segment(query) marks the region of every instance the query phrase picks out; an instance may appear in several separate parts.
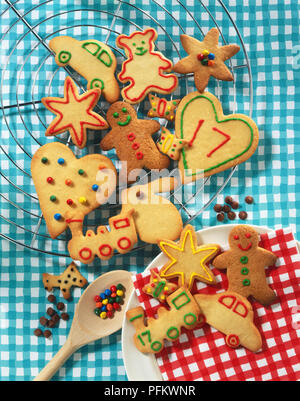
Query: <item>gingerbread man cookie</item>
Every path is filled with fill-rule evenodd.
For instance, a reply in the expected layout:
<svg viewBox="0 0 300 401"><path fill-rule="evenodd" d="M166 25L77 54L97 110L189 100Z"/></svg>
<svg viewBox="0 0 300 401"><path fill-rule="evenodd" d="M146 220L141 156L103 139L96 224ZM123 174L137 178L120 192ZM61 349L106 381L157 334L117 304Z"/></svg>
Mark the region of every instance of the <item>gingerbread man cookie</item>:
<svg viewBox="0 0 300 401"><path fill-rule="evenodd" d="M112 129L103 139L100 144L102 150L109 150L115 147L117 155L121 161L127 161L127 175L128 181L135 181L138 175L138 171L145 167L149 169L162 169L167 168L169 164L169 160L167 156L161 154L158 150L151 136L160 129L160 124L154 120L146 120L138 119L135 109L127 103L123 102L116 102L108 108L107 119ZM129 176L132 170L137 170L135 176Z"/></svg>
<svg viewBox="0 0 300 401"><path fill-rule="evenodd" d="M114 75L116 70L117 62L112 50L105 44L96 40L91 40L79 41L71 37L65 36L60 36L52 39L49 43L49 47L56 53L55 60L58 65L62 67L69 65L87 80L87 89L94 89L96 88L102 92L108 102L112 103L118 100L120 92L118 83Z"/></svg>
<svg viewBox="0 0 300 401"><path fill-rule="evenodd" d="M97 105L101 92L97 89L90 90L85 93L80 95L74 81L69 77L67 77L64 86L64 98L48 97L41 100L45 107L53 113L56 114L56 118L52 122L47 129L45 135L48 136L54 136L69 130L73 143L79 148L84 148L87 140L87 129L98 130L103 130L108 128L108 125L103 117L93 111L93 108Z"/></svg>
<svg viewBox="0 0 300 401"><path fill-rule="evenodd" d="M213 266L219 269L227 269L227 275L229 283L228 291L233 291L246 297L253 296L259 302L264 305L270 305L276 298L276 294L269 286L266 280L265 267L274 265L277 258L273 253L258 246L259 242L259 236L255 229L247 225L238 225L231 230L229 237L229 242L230 250L223 253L216 257L213 262Z"/></svg>
<svg viewBox="0 0 300 401"><path fill-rule="evenodd" d="M125 100L132 104L141 102L149 92L153 91L156 93L168 94L172 92L177 88L178 82L176 75L172 74L165 74L172 70L173 65L171 61L164 57L162 53L154 50L154 43L157 37L157 33L153 28L149 28L141 32L137 31L128 36L124 35L118 36L116 42L117 46L125 50L127 60L123 63L121 73L117 76L122 83L130 82L129 86L125 87L121 93Z"/></svg>
<svg viewBox="0 0 300 401"><path fill-rule="evenodd" d="M194 38L187 35L181 35L181 42L185 50L189 55L185 58L181 59L173 68L174 71L183 74L194 73L195 86L196 86L199 92L203 92L207 86L211 75L212 76L223 81L233 81L233 75L227 67L224 62L236 54L241 48L237 45L218 46L219 32L217 28L212 28L207 34L202 42Z"/></svg>

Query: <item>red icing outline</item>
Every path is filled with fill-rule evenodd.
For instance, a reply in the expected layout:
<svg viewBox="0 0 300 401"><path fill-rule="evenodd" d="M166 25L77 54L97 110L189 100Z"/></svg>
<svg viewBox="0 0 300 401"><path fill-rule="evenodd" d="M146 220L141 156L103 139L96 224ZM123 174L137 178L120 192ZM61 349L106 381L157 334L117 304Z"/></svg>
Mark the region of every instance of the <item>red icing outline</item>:
<svg viewBox="0 0 300 401"><path fill-rule="evenodd" d="M76 222L80 222L80 223L84 221L81 219L67 219L66 222L68 224Z"/></svg>
<svg viewBox="0 0 300 401"><path fill-rule="evenodd" d="M82 258L80 259L87 260L92 256L92 252L90 248L84 247L86 248L82 248L79 252L79 256ZM82 256L82 252L87 252L87 251L89 252L89 256L87 257Z"/></svg>
<svg viewBox="0 0 300 401"><path fill-rule="evenodd" d="M212 154L227 143L231 138L230 135L227 134L218 129L219 128L213 127L213 130L217 132L226 137L226 139L220 144L216 147L210 152L207 155L207 157L211 157Z"/></svg>
<svg viewBox="0 0 300 401"><path fill-rule="evenodd" d="M252 246L252 242L250 242L247 246L246 248L243 248L239 242L238 246L242 251L246 251L250 249Z"/></svg>
<svg viewBox="0 0 300 401"><path fill-rule="evenodd" d="M134 133L129 133L127 136L127 137L129 141L133 141L136 137Z"/></svg>
<svg viewBox="0 0 300 401"><path fill-rule="evenodd" d="M195 140L198 133L198 132L203 124L205 120L200 120L199 119L198 124L192 138L189 142L189 144L190 148L193 144L194 140Z"/></svg>
<svg viewBox="0 0 300 401"><path fill-rule="evenodd" d="M153 39L157 33L152 28L148 28L143 32L133 32L130 36L120 35L117 39L117 44L120 44L124 47L129 51L129 57L122 65L122 69L119 75L119 80L122 82L133 81L128 87L124 89L124 94L126 97L128 99L135 102L140 100L144 98L147 92L153 90L157 89L162 91L169 92L173 91L176 87L178 82L176 75L172 74L169 74L168 77L173 76L175 83L169 88L163 88L156 85L150 85L146 87L139 97L132 99L129 97L127 95L128 90L135 86L135 81L133 77L128 76L126 77L122 76L125 72L127 64L133 60L133 54L131 48L127 45L122 42L122 38L131 39L137 34L146 36L148 32L153 33L149 39L149 54L157 56L164 62L168 62L168 66L164 67L160 67L158 72L161 77L166 77L166 75L161 72L172 68L172 63L161 54L158 52L153 51L154 44L153 43Z"/></svg>
<svg viewBox="0 0 300 401"><path fill-rule="evenodd" d="M130 222L128 218L124 218L116 220L113 221L113 225L115 229L120 229L125 228L130 226ZM121 226L117 226L118 223L121 223L120 222L125 224Z"/></svg>
<svg viewBox="0 0 300 401"><path fill-rule="evenodd" d="M117 244L120 249L125 250L131 247L132 244L130 239L127 237L122 237L118 240ZM124 246L126 247L120 245L121 241L124 241L122 240L126 240L128 244L127 246Z"/></svg>
<svg viewBox="0 0 300 401"><path fill-rule="evenodd" d="M108 244L102 244L98 249L100 254L105 257L109 256L111 255L113 250L111 246ZM109 253L105 253L103 252L103 248L109 248Z"/></svg>
<svg viewBox="0 0 300 401"><path fill-rule="evenodd" d="M89 90L86 94L80 95L80 99L77 97L75 87L70 77L67 76L65 86L65 94L64 98L60 101L49 98L44 98L43 102L44 102L47 108L59 117L57 122L53 125L54 119L48 128L47 132L51 135L54 135L65 130L72 129L78 145L81 146L83 142L84 137L83 133L84 129L84 124L94 127L101 127L105 126L105 122L93 112L89 110L95 106L96 100L99 96L99 89ZM52 106L51 107L51 103L66 104L70 103L70 95L69 93L70 87L74 98L76 102L80 103L90 97L92 98L90 105L86 112L89 115L98 120L98 124L94 124L86 121L80 121L81 130L78 138L78 134L74 127L72 122L56 130L56 127L59 125L63 118L63 113Z"/></svg>
<svg viewBox="0 0 300 401"><path fill-rule="evenodd" d="M167 103L168 102L164 99L160 99L158 103L157 110L157 112L159 116L163 117L166 109ZM162 102L164 106L162 114L160 111L161 106Z"/></svg>
<svg viewBox="0 0 300 401"><path fill-rule="evenodd" d="M231 309L234 304L236 300L236 297L232 295L225 295L221 296L218 300L219 304L220 303L229 309ZM223 301L224 298L230 298L232 299L232 303L230 305L226 305Z"/></svg>
<svg viewBox="0 0 300 401"><path fill-rule="evenodd" d="M236 348L240 345L240 341L238 336L234 334L231 334L227 336L226 342L228 346L232 348ZM232 343L230 342L233 337L234 339L238 341L234 344L230 344Z"/></svg>
<svg viewBox="0 0 300 401"><path fill-rule="evenodd" d="M241 301L237 301L237 302L233 310L233 312L244 318L248 315L248 309L245 304ZM240 304L241 305L243 306L245 310L243 314L238 312L237 309L237 308Z"/></svg>

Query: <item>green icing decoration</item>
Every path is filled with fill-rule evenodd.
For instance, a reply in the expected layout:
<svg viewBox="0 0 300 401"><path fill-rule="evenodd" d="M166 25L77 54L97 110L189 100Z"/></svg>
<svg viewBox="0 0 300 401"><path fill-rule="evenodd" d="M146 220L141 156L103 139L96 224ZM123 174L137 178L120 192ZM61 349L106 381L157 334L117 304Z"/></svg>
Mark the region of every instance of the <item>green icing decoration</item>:
<svg viewBox="0 0 300 401"><path fill-rule="evenodd" d="M248 279L244 279L246 280L243 280L242 284L244 285L242 286L250 286L250 280Z"/></svg>
<svg viewBox="0 0 300 401"><path fill-rule="evenodd" d="M248 257L247 256L243 256L240 258L240 262L243 264L247 264L248 262Z"/></svg>
<svg viewBox="0 0 300 401"><path fill-rule="evenodd" d="M154 341L151 345L151 349L156 352L158 352L162 347L162 343L158 341Z"/></svg>
<svg viewBox="0 0 300 401"><path fill-rule="evenodd" d="M134 320L139 318L143 318L145 316L142 314L138 314L140 315L137 315L133 317L129 320L130 322L134 321Z"/></svg>
<svg viewBox="0 0 300 401"><path fill-rule="evenodd" d="M72 56L70 52L66 51L61 51L58 55L58 59L59 63L65 64L69 62Z"/></svg>
<svg viewBox="0 0 300 401"><path fill-rule="evenodd" d="M191 301L189 297L188 296L185 291L183 291L178 295L171 301L172 303L178 311L181 307L183 307L184 306ZM182 303L178 305L178 302L176 305L176 301L179 299L183 300L181 299L184 297L183 301Z"/></svg>
<svg viewBox="0 0 300 401"><path fill-rule="evenodd" d="M165 285L165 282L162 281L158 283L154 290L152 296L158 298L161 293L162 292Z"/></svg>
<svg viewBox="0 0 300 401"><path fill-rule="evenodd" d="M248 275L249 271L249 269L245 267L241 269L241 274L244 275Z"/></svg>
<svg viewBox="0 0 300 401"><path fill-rule="evenodd" d="M179 333L180 335L178 328L174 326L170 327L167 331L167 334L166 334L169 339L173 340L179 337ZM170 332L175 330L176 331L175 335L171 335Z"/></svg>
<svg viewBox="0 0 300 401"><path fill-rule="evenodd" d="M96 78L92 80L90 85L91 89L96 88L100 88L102 91L104 88L104 83L100 78Z"/></svg>
<svg viewBox="0 0 300 401"><path fill-rule="evenodd" d="M240 118L227 118L224 120L219 121L218 118L216 110L212 100L207 97L208 96L202 95L196 95L194 98L190 99L184 107L181 114L181 121L180 126L181 138L184 139L183 132L183 117L186 110L190 103L197 99L199 99L204 98L210 102L213 108L215 116L216 122L220 123L233 120L240 121L244 122L249 128L251 133L251 139L249 144L245 150L235 156L220 163L214 166L204 170L204 172L206 172L212 170L221 166L239 157L245 153L249 150L253 142L253 129L250 124L246 121ZM186 154L184 148L182 151L183 162L184 168L185 170L189 170L189 167L186 158ZM196 175L198 173L191 173L187 172L187 175L190 176Z"/></svg>
<svg viewBox="0 0 300 401"><path fill-rule="evenodd" d="M184 323L189 326L194 324L197 320L197 316L195 314L191 313L187 313L186 315L185 313L183 320L184 318ZM194 317L192 318L194 319L190 322L187 321L187 318L190 316Z"/></svg>

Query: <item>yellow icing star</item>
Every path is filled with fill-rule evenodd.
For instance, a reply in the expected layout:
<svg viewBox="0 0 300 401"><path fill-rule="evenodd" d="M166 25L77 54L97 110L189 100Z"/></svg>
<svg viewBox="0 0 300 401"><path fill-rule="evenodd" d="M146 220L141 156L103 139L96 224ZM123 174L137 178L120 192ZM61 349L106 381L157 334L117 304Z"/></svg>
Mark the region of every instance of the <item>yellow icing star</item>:
<svg viewBox="0 0 300 401"><path fill-rule="evenodd" d="M203 92L207 86L211 75L212 76L223 81L233 81L233 75L227 67L224 62L236 54L240 49L239 45L231 44L233 45L218 46L219 32L217 28L212 28L204 38L202 42L194 38L187 35L181 35L180 39L183 47L188 54L188 56L180 60L173 66L173 71L184 74L194 73L195 86L196 86L199 92ZM211 58L207 64L201 62L202 56Z"/></svg>
<svg viewBox="0 0 300 401"><path fill-rule="evenodd" d="M187 286L189 290L191 290L195 279L208 284L215 284L216 280L209 267L208 264L220 251L220 246L216 244L209 244L198 246L196 234L194 229L191 225L187 225L182 232L178 243L167 240L160 241L159 246L163 253L167 255L170 260L163 267L160 272L160 277L171 278L178 277L178 286Z"/></svg>

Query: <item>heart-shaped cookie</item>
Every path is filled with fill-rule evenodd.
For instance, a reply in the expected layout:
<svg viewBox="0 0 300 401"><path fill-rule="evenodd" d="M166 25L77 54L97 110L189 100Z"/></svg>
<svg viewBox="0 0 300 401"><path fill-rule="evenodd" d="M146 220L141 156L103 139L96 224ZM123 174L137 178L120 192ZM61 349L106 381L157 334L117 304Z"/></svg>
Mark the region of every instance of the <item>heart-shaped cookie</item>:
<svg viewBox="0 0 300 401"><path fill-rule="evenodd" d="M54 142L45 145L39 148L32 158L31 167L32 176L40 204L41 209L47 225L51 237L55 238L63 232L67 226L66 215L74 214L75 215L80 212L86 215L100 205L106 202L115 189L116 185L116 171L114 165L107 157L97 154L93 154L77 159L71 150L65 145L58 142Z"/></svg>
<svg viewBox="0 0 300 401"><path fill-rule="evenodd" d="M232 167L245 161L254 153L258 145L259 135L258 129L255 123L248 116L241 114L224 115L221 103L215 96L207 92L201 94L198 92L193 92L184 97L180 103L176 114L175 131L177 137L189 141L189 146L183 149L181 155L179 162L179 167L182 173L182 177L185 181L194 180L204 176L209 176Z"/></svg>

